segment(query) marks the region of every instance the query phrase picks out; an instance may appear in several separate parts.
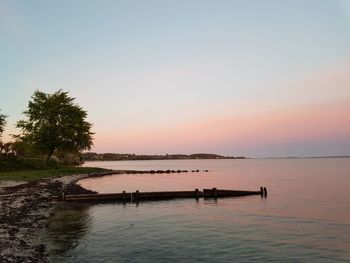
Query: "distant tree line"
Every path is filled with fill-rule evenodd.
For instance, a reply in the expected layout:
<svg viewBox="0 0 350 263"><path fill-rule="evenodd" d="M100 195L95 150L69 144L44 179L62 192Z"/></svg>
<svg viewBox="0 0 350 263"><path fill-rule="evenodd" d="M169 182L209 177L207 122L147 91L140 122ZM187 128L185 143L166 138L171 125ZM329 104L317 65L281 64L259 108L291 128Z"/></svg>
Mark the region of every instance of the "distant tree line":
<svg viewBox="0 0 350 263"><path fill-rule="evenodd" d="M244 159L246 158L241 156L239 157L225 156L214 154L208 153L184 154L176 154L154 155L143 155L131 154L109 153L102 153L100 154L92 152L86 152L81 155L84 161L94 161L98 160L102 161L106 161L129 160L157 160L180 159Z"/></svg>

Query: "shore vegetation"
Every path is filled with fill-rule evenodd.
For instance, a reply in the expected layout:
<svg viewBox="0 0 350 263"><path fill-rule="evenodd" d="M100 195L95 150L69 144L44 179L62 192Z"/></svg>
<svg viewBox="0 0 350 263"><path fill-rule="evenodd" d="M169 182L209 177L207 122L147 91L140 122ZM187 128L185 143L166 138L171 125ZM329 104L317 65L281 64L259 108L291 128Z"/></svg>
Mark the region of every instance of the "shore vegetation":
<svg viewBox="0 0 350 263"><path fill-rule="evenodd" d="M93 133L91 130L92 124L86 121L87 112L81 108L78 104L74 103L74 98L68 96L68 93L60 90L52 94L47 94L38 90L35 91L28 104L28 107L24 114L28 119L18 121L16 127L21 129L21 134L16 137L27 144L32 148L38 152L46 155L46 162L50 159L55 152L59 152L78 153L83 150L89 150L93 144L92 137Z"/></svg>
<svg viewBox="0 0 350 263"><path fill-rule="evenodd" d="M36 90L29 100L27 109L23 113L26 118L17 122L16 127L20 130L19 134L13 136L13 141L4 142L1 138L5 129L7 116L0 112L0 180L27 181L33 181L48 177L55 177L74 174L93 173L102 172L107 170L99 168L79 167L82 163L81 151L86 150L90 150L93 144L93 139L92 124L87 121L87 112L80 107L68 93L60 90L51 94L49 94Z"/></svg>
<svg viewBox="0 0 350 263"><path fill-rule="evenodd" d="M1 108L0 110L0 139L2 135L2 134L4 131L4 130L6 123L6 118L7 116L3 114L1 114Z"/></svg>

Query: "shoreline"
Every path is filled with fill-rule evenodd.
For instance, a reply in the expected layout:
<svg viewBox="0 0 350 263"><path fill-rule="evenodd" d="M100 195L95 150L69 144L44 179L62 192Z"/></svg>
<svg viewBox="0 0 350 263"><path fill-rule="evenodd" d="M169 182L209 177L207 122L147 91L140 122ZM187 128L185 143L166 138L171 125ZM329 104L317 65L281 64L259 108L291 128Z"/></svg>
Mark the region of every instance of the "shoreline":
<svg viewBox="0 0 350 263"><path fill-rule="evenodd" d="M148 170L144 171L134 170L108 170L110 171L81 174L65 175L66 176L45 178L35 181L24 182L10 181L0 181L0 262L48 262L48 256L44 237L48 224L48 220L51 215L53 209L62 203L57 197L64 191L67 194L93 194L97 192L85 189L77 184L78 181L87 178L100 177L118 174L157 174L198 172L201 170ZM203 170L203 172L209 172L209 170Z"/></svg>
<svg viewBox="0 0 350 263"><path fill-rule="evenodd" d="M122 174L130 171L120 170L99 173L70 175L54 178L44 178L37 181L27 182L2 182L0 188L0 262L47 262L48 256L46 249L45 241L43 237L46 230L51 211L61 203L56 198L63 190L70 194L86 194L97 193L86 189L76 184L76 182L82 179L92 177L100 177L113 174Z"/></svg>

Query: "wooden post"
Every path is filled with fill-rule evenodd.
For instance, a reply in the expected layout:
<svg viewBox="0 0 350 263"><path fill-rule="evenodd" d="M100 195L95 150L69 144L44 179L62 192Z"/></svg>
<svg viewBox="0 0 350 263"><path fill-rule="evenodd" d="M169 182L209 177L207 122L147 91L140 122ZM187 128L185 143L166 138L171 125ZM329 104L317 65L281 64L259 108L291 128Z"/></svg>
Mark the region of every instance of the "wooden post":
<svg viewBox="0 0 350 263"><path fill-rule="evenodd" d="M212 188L213 192L213 196L216 200L217 196L217 188Z"/></svg>
<svg viewBox="0 0 350 263"><path fill-rule="evenodd" d="M123 197L122 195L123 203L127 202L126 201L126 191L123 191L122 193Z"/></svg>
<svg viewBox="0 0 350 263"><path fill-rule="evenodd" d="M63 191L61 192L60 201L65 201L65 191Z"/></svg>
<svg viewBox="0 0 350 263"><path fill-rule="evenodd" d="M264 187L264 197L267 197L267 189L268 188Z"/></svg>
<svg viewBox="0 0 350 263"><path fill-rule="evenodd" d="M135 202L138 202L139 200L139 190L136 190L134 200L135 198Z"/></svg>
<svg viewBox="0 0 350 263"><path fill-rule="evenodd" d="M196 200L199 200L199 190L197 189L195 189L195 196Z"/></svg>

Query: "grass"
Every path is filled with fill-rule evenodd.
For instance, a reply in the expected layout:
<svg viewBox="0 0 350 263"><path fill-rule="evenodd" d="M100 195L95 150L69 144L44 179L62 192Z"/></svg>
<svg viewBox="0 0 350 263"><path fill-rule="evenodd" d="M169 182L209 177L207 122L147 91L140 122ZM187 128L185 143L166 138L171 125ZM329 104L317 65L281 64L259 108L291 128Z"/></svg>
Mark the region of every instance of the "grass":
<svg viewBox="0 0 350 263"><path fill-rule="evenodd" d="M24 170L8 172L4 172L0 173L0 181L2 180L21 181L34 181L39 180L43 178L54 177L58 177L68 175L79 174L90 173L103 172L108 170L100 168L84 167L73 167L67 166L65 167L58 168L54 169L32 170Z"/></svg>
<svg viewBox="0 0 350 263"><path fill-rule="evenodd" d="M104 172L108 170L102 168L84 167L69 166L52 163L44 164L35 160L7 159L9 160L0 160L0 180L25 181L34 181L42 179L42 178L57 177L68 175L90 173Z"/></svg>

